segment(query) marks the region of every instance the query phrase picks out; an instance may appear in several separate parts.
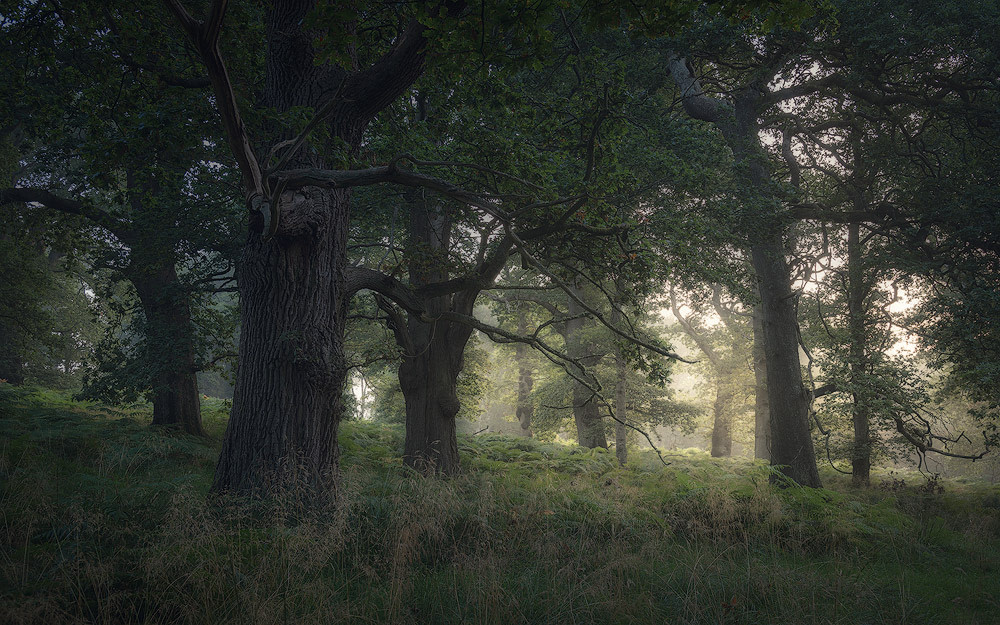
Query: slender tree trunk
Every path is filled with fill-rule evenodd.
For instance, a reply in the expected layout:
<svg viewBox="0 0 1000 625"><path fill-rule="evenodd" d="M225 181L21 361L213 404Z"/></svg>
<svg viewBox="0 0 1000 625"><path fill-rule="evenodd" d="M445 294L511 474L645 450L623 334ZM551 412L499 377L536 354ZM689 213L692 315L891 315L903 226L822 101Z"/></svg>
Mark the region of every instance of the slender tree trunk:
<svg viewBox="0 0 1000 625"><path fill-rule="evenodd" d="M625 424L627 417L627 380L628 368L620 346L616 343L614 357L616 374L615 397L615 447L616 457L620 466L626 466L628 454L627 439L627 429ZM618 308L613 308L611 321L613 325L618 326L621 322L621 314Z"/></svg>
<svg viewBox="0 0 1000 625"><path fill-rule="evenodd" d="M11 325L5 319L0 319L0 378L13 385L20 385L24 384L23 360L15 331Z"/></svg>
<svg viewBox="0 0 1000 625"><path fill-rule="evenodd" d="M531 428L534 410L534 406L531 395L533 384L533 370L528 358L530 347L523 343L517 343L515 347L515 359L518 365L518 391L516 409L516 414L520 427L520 434L527 439L533 436ZM517 333L523 336L527 334L527 312L528 306L527 302L520 302L517 306Z"/></svg>
<svg viewBox="0 0 1000 625"><path fill-rule="evenodd" d="M711 457L730 457L732 453L731 419L733 399L732 384L731 377L724 377L725 373L717 375L716 396L713 406L713 412L714 418L711 445Z"/></svg>
<svg viewBox="0 0 1000 625"><path fill-rule="evenodd" d="M699 332L691 320L682 314L672 289L670 293L671 310L683 330L694 342L707 359L714 379L716 397L713 407L713 424L711 440L711 456L716 457L730 457L732 448L731 420L736 372L731 363L740 348L735 336L736 330L731 319L722 306L717 287L712 300L716 310L733 340L730 354L720 353L706 336Z"/></svg>
<svg viewBox="0 0 1000 625"><path fill-rule="evenodd" d="M573 381L572 404L579 445L590 448L601 447L607 449L608 445L597 399L592 390L579 382ZM578 317L584 310L571 298L568 304L568 311L571 318L565 323L567 350L568 355L582 364L588 364L593 357L592 350L587 339L583 335L584 329L590 325L584 317Z"/></svg>
<svg viewBox="0 0 1000 625"><path fill-rule="evenodd" d="M152 367L151 388L153 408L153 425L175 426L190 434L205 436L200 413L200 400L196 374L194 329L188 296L180 283L170 254L148 256L144 254L138 260L139 271L132 272L130 278L139 296L146 320L146 333L147 364Z"/></svg>
<svg viewBox="0 0 1000 625"><path fill-rule="evenodd" d="M771 439L770 434L770 408L768 398L766 360L763 342L763 334L760 305L756 304L754 308L752 317L753 329L753 362L755 381L755 458L759 459L770 460Z"/></svg>
<svg viewBox="0 0 1000 625"><path fill-rule="evenodd" d="M624 422L627 418L627 365L619 350L617 350L615 356L616 371L615 406L615 415L617 419L615 423L615 448L616 456L620 466L626 466L628 454L627 439L627 429Z"/></svg>
<svg viewBox="0 0 1000 625"><path fill-rule="evenodd" d="M863 390L868 367L868 360L865 300L868 294L868 290L864 276L862 250L859 233L860 228L858 224L848 224L848 318L850 343L850 365L852 384L854 445L852 451L852 483L856 486L869 486L871 462L870 413L867 394Z"/></svg>

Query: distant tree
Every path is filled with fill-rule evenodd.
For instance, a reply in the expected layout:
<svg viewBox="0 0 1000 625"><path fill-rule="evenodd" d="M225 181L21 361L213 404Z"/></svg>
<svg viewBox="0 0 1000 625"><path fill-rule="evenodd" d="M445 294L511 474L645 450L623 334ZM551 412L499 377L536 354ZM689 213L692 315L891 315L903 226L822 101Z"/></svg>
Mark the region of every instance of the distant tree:
<svg viewBox="0 0 1000 625"><path fill-rule="evenodd" d="M713 284L709 306L695 306L691 313L685 313L675 287L670 289L670 308L683 332L702 354L707 363L712 384L715 388L715 396L712 406L713 420L711 444L711 456L716 457L728 457L732 455L732 445L734 420L744 406L749 395L747 375L750 371L752 342L749 316L734 308L732 304L724 301L722 287ZM708 328L704 316L706 312L715 314L719 319L716 328Z"/></svg>
<svg viewBox="0 0 1000 625"><path fill-rule="evenodd" d="M212 122L202 79L183 79L178 39L163 38L167 58L153 64L140 32L151 23L163 25L164 12L144 11L161 19L144 20L142 13L119 13L89 2L50 11L31 2L13 6L2 31L12 45L3 61L17 79L7 85L1 97L20 133L20 149L26 170L12 187L0 189L0 202L17 202L34 210L48 209L83 218L101 243L90 248L90 264L107 271L112 280L125 280L133 287L139 310L129 323L138 330L135 342L111 336L93 353L101 360L85 379L84 395L111 400L134 399L139 393L151 393L154 424L178 426L189 433L203 435L196 373L208 358L198 342L210 334L192 309L218 280L232 279L229 252L235 217L219 194L220 169L212 132L204 125ZM187 127L178 129L176 116L183 114Z"/></svg>

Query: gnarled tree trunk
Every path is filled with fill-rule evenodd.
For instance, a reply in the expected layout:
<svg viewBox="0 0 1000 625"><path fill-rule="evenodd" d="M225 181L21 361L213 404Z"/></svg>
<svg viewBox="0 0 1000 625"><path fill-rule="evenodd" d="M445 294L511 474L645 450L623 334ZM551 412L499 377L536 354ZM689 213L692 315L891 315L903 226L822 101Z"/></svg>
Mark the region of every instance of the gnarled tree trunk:
<svg viewBox="0 0 1000 625"><path fill-rule="evenodd" d="M343 412L341 395L346 376L344 337L348 299L346 268L350 198L347 189L307 186L281 194L276 206L266 205L268 186L260 171L269 165L250 144L231 84L215 40L221 19L198 22L175 5L170 6L206 63L229 144L239 165L252 212L250 231L238 269L242 313L239 363L232 411L212 489L247 493L262 490L276 479L281 486L300 485L319 502L330 498L337 473L337 431ZM356 150L371 119L403 93L424 70L424 26L412 19L391 49L365 70L349 72L317 61L313 33L305 28L315 0L276 0L269 4L266 20L266 73L260 107L283 112L300 106L328 112L324 125L331 137ZM287 168L324 168L330 164L305 144L287 156ZM272 129L258 151L261 156L290 149L291 128ZM261 204L279 219L267 225L273 236L264 235L264 215L254 208Z"/></svg>
<svg viewBox="0 0 1000 625"><path fill-rule="evenodd" d="M423 473L456 474L459 470L456 417L461 407L457 392L457 381L463 367L464 352L472 331L471 326L440 319L441 312L451 311L470 316L477 291L473 289L457 294L423 298L423 307L426 317L422 319L410 313L404 323L400 316L390 311L390 318L397 342L404 352L399 371L400 386L404 396L406 413L406 436L404 446L404 463ZM433 283L445 282L449 277L447 259L451 243L451 220L443 207L431 204L422 194L411 192L404 194L409 211L410 285L413 289Z"/></svg>
<svg viewBox="0 0 1000 625"><path fill-rule="evenodd" d="M349 200L347 191L308 187L282 197L282 226L274 237L265 241L260 231L251 234L240 262L238 276L241 300L240 356L231 415L214 480L213 490L252 493L273 488L303 486L314 495L331 495L337 467L336 433L342 413L341 393L346 376L343 342L347 305L345 284L346 242Z"/></svg>
<svg viewBox="0 0 1000 625"><path fill-rule="evenodd" d="M423 473L455 474L460 468L456 432L456 419L460 406L457 390L457 380L463 365L463 352L471 332L470 326L439 321L429 324L410 318L409 333L417 353L405 356L399 370L399 378L406 405L406 436L404 450L404 463Z"/></svg>

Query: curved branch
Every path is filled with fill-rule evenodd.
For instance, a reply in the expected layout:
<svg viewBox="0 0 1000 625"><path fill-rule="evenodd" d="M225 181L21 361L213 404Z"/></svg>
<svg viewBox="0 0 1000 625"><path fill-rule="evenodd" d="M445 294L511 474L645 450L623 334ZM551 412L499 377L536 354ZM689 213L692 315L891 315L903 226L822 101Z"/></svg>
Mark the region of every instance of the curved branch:
<svg viewBox="0 0 1000 625"><path fill-rule="evenodd" d="M694 341L697 346L706 356L715 369L719 369L722 363L720 358L707 339L694 328L689 319L682 315L676 297L676 293L673 285L671 285L669 295L671 307L671 311L686 334Z"/></svg>
<svg viewBox="0 0 1000 625"><path fill-rule="evenodd" d="M227 0L214 0L210 8L206 22L202 23L192 17L178 0L164 0L169 10L173 13L204 62L212 85L218 111L221 117L228 143L241 172L248 206L253 206L253 198L263 198L265 194L264 180L258 160L252 147L248 132L242 118L230 78L218 44L222 21L228 4Z"/></svg>
<svg viewBox="0 0 1000 625"><path fill-rule="evenodd" d="M408 312L416 316L425 322L431 322L435 319L428 317L424 301L405 285L393 277L374 270L363 267L349 267L346 271L345 292L348 298L362 290L370 290L392 301Z"/></svg>
<svg viewBox="0 0 1000 625"><path fill-rule="evenodd" d="M680 90L682 103L686 113L693 118L718 125L733 117L733 109L728 103L705 94L688 61L683 57L674 54L668 62L669 73Z"/></svg>
<svg viewBox="0 0 1000 625"><path fill-rule="evenodd" d="M586 303L570 286L549 270L528 251L524 242L505 224L508 236L512 238L516 247L526 261L555 284L584 310L603 325L617 335L648 350L666 357L690 364L694 362L686 359L675 353L665 349L634 335L621 330L609 322L604 315Z"/></svg>
<svg viewBox="0 0 1000 625"><path fill-rule="evenodd" d="M66 198L54 194L47 190L32 188L8 188L0 190L0 204L19 202L40 204L48 208L69 214L82 216L107 230L123 241L130 239L133 234L127 222L111 214L84 201Z"/></svg>

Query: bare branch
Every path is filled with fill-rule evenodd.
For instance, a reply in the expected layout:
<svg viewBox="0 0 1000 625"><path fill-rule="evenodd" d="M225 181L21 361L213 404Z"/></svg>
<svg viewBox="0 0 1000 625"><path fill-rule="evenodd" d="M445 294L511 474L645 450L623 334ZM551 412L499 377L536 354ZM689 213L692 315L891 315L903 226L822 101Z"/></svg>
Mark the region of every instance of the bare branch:
<svg viewBox="0 0 1000 625"><path fill-rule="evenodd" d="M722 363L721 357L717 353L706 338L696 330L690 320L681 314L676 296L675 287L671 285L669 291L669 295L671 311L684 331L695 343L698 347L706 356L714 368L719 369Z"/></svg>

